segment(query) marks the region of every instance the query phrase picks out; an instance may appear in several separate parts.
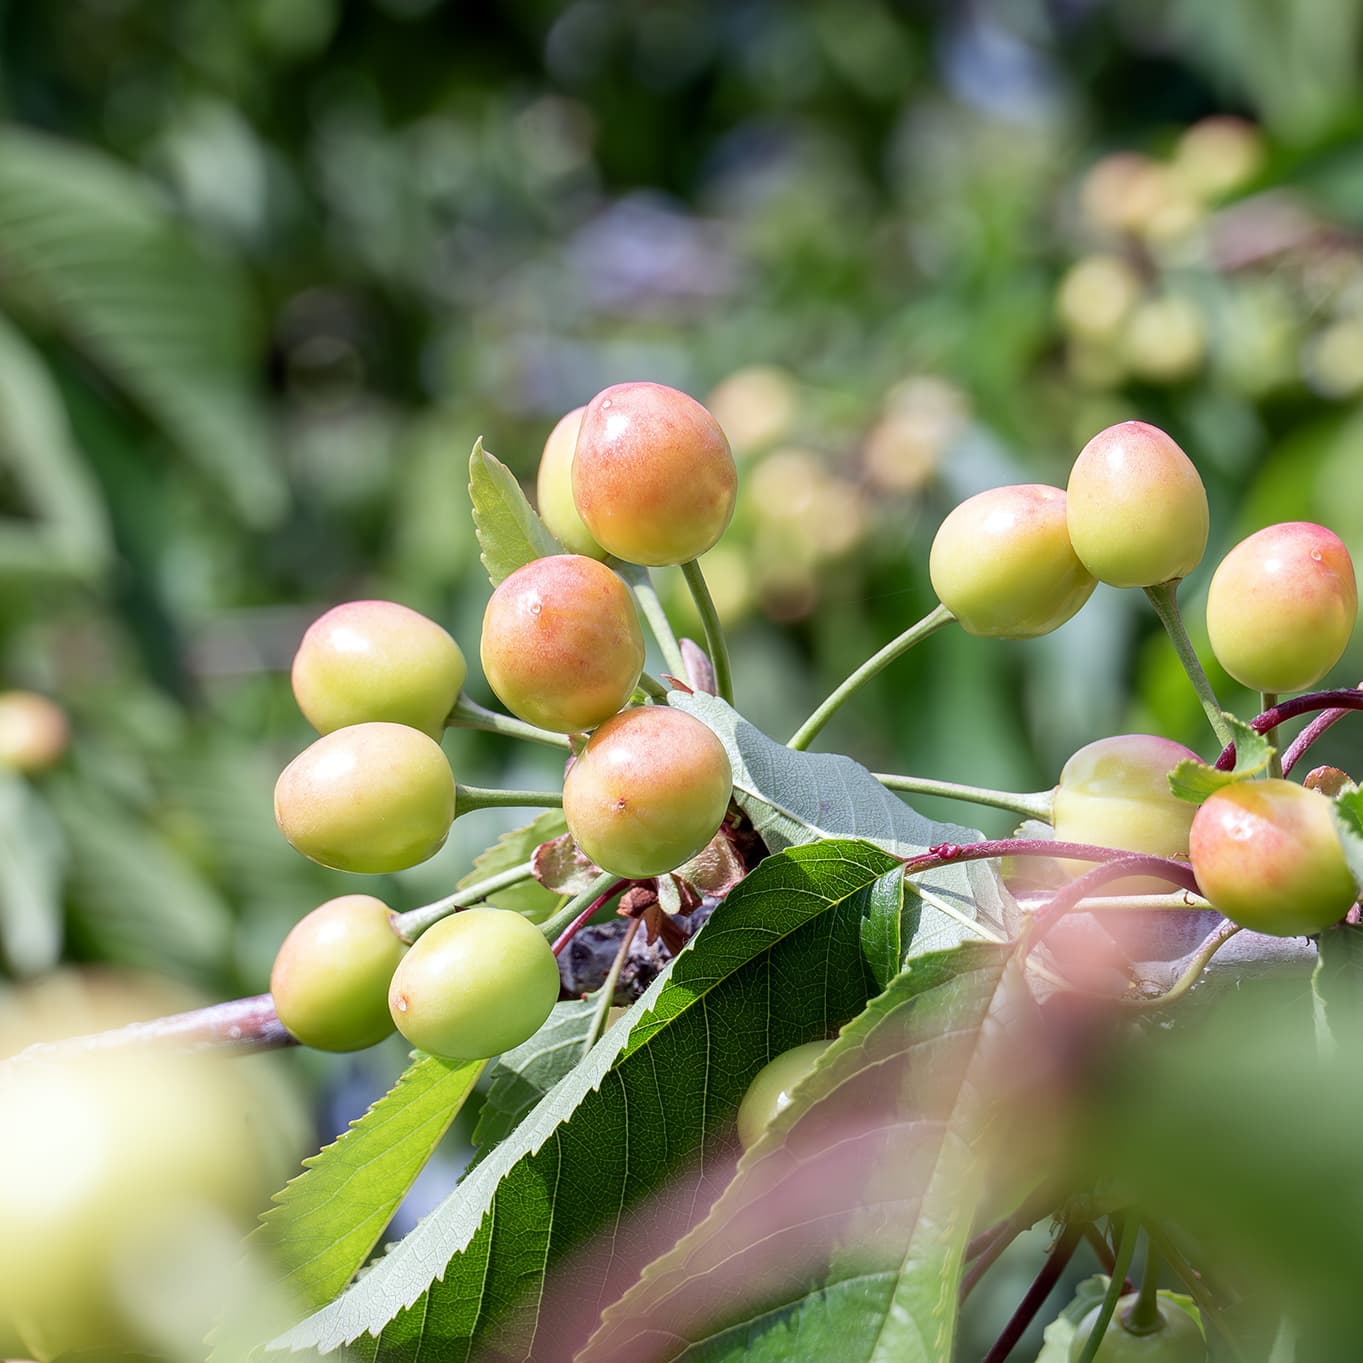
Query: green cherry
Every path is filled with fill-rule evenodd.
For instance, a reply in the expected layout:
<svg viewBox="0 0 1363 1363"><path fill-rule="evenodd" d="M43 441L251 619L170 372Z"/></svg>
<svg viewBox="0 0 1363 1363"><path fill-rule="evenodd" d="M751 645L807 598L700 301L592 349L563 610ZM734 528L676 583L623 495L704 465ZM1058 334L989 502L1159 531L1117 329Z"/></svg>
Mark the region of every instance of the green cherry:
<svg viewBox="0 0 1363 1363"><path fill-rule="evenodd" d="M1205 1363L1208 1357L1206 1343L1197 1322L1177 1304L1162 1297L1155 1299L1161 1325L1148 1332L1137 1333L1128 1328L1124 1319L1138 1299L1139 1293L1131 1293L1120 1299L1092 1363ZM1094 1307L1079 1323L1069 1349L1068 1360L1073 1363L1081 1358L1101 1312L1100 1305Z"/></svg>
<svg viewBox="0 0 1363 1363"><path fill-rule="evenodd" d="M573 497L572 470L575 449L585 407L579 407L565 415L554 427L545 443L537 475L536 493L539 515L552 534L570 552L599 560L606 558L606 552L591 535L577 510Z"/></svg>
<svg viewBox="0 0 1363 1363"><path fill-rule="evenodd" d="M754 1145L774 1119L790 1105L792 1092L811 1071L830 1043L825 1039L801 1045L781 1053L760 1070L751 1083L740 1103L737 1120L738 1135L744 1150Z"/></svg>

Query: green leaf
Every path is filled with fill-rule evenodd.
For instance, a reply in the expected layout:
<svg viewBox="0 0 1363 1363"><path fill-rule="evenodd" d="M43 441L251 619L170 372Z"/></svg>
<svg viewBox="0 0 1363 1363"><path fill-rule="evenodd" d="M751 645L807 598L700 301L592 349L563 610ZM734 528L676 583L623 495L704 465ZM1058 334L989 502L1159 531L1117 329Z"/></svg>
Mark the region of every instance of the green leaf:
<svg viewBox="0 0 1363 1363"><path fill-rule="evenodd" d="M5 299L59 332L151 415L183 453L222 488L241 517L256 527L276 521L285 508L286 490L257 398L246 380L257 364L258 324L248 309L249 283L228 260L205 249L169 213L144 178L102 154L8 124L0 135L0 283Z"/></svg>
<svg viewBox="0 0 1363 1363"><path fill-rule="evenodd" d="M74 443L62 399L41 357L9 322L0 316L0 464L10 468L31 520L0 519L0 574L35 577L66 576L90 579L108 567L113 557L112 536L99 491Z"/></svg>
<svg viewBox="0 0 1363 1363"><path fill-rule="evenodd" d="M723 701L710 695L672 692L668 703L702 720L717 734L729 755L735 782L735 798L772 851L831 837L851 837L869 840L904 859L945 843L966 844L982 840L978 830L928 820L882 786L866 768L843 755L794 752L764 734ZM1003 885L994 864L967 862L915 877L909 886L916 896L912 937L915 951L942 950L964 940L998 940L1012 936L1019 922L1018 907Z"/></svg>
<svg viewBox="0 0 1363 1363"><path fill-rule="evenodd" d="M1346 859L1357 884L1363 886L1363 790L1356 789L1343 792L1333 800L1336 827Z"/></svg>
<svg viewBox="0 0 1363 1363"><path fill-rule="evenodd" d="M66 862L65 842L59 826L28 783L16 775L0 770L0 955L15 974L28 975L51 969L59 959L62 942L62 888Z"/></svg>
<svg viewBox="0 0 1363 1363"><path fill-rule="evenodd" d="M639 1358L783 1363L793 1357L864 1363L948 1363L952 1356L961 1261L994 1151L1008 1145L1011 1112L1044 1048L1038 1045L1038 1011L1012 948L971 944L919 957L846 1028L797 1088L794 1100L739 1163L736 1175L699 1226L643 1271L637 1283L603 1314L602 1324L575 1363L620 1363Z"/></svg>
<svg viewBox="0 0 1363 1363"><path fill-rule="evenodd" d="M1233 732L1236 749L1235 765L1231 771L1223 771L1194 759L1184 759L1169 774L1170 789L1176 797L1198 805L1224 786L1255 776L1267 769L1276 750L1264 736L1229 712L1222 712Z"/></svg>
<svg viewBox="0 0 1363 1363"><path fill-rule="evenodd" d="M517 479L503 463L485 450L480 437L471 452L469 490L477 536L481 549L481 559L494 588L518 568L536 559L566 552L545 526L526 499Z"/></svg>
<svg viewBox="0 0 1363 1363"><path fill-rule="evenodd" d="M629 1025L617 1024L462 1183L452 1196L343 1295L269 1347L333 1349L366 1335L356 1354L385 1360L426 1355L458 1360L494 1348L517 1357L568 1358L594 1325L595 1302L611 1300L629 1285L637 1266L671 1244L726 1182L736 1145L735 1110L752 1077L775 1053L831 1033L862 1010L877 988L861 947L865 919L888 909L876 886L895 864L885 852L863 842L839 841L792 849L759 864L631 1010Z"/></svg>
<svg viewBox="0 0 1363 1363"><path fill-rule="evenodd" d="M472 1138L481 1159L500 1143L559 1081L572 1070L581 1059L596 1014L599 993L580 1000L563 1001L555 1005L548 1021L526 1042L498 1058L490 1072L488 1086Z"/></svg>
<svg viewBox="0 0 1363 1363"><path fill-rule="evenodd" d="M1358 1036L1363 1018L1363 925L1344 923L1326 929L1318 938L1318 957L1312 976L1312 990L1318 1041L1322 1047L1335 1047Z"/></svg>
<svg viewBox="0 0 1363 1363"><path fill-rule="evenodd" d="M529 861L538 846L566 833L566 823L560 809L550 809L526 825L503 834L497 842L476 857L471 870L458 883L458 888L463 888ZM560 906L562 898L534 880L528 880L490 895L486 902L496 907L519 913L536 923L542 922Z"/></svg>

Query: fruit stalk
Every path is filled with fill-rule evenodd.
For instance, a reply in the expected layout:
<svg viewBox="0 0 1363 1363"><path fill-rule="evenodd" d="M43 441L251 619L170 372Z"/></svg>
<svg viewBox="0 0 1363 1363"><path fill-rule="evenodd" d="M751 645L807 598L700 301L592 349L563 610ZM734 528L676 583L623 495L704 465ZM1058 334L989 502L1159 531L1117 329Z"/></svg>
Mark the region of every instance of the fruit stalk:
<svg viewBox="0 0 1363 1363"><path fill-rule="evenodd" d="M1009 792L939 780L886 773L875 773L875 779L888 789L897 792L935 796L1001 809L1046 822L1050 822L1053 792L1049 790L1031 793Z"/></svg>
<svg viewBox="0 0 1363 1363"><path fill-rule="evenodd" d="M864 684L916 644L956 618L944 605L940 604L885 646L851 673L811 714L789 739L786 746L797 751L805 750L837 710Z"/></svg>
<svg viewBox="0 0 1363 1363"><path fill-rule="evenodd" d="M732 672L726 643L719 617L698 560L693 559L681 564L682 572L702 622L706 639L706 647L715 671L716 686L719 697L732 705L734 701ZM685 676L684 667L680 676Z"/></svg>
<svg viewBox="0 0 1363 1363"><path fill-rule="evenodd" d="M1120 1297L1134 1254L1139 1226L1138 1220L1133 1216L1128 1216L1124 1223L1109 1287L1082 1353L1077 1363L1092 1363L1103 1341Z"/></svg>
<svg viewBox="0 0 1363 1363"><path fill-rule="evenodd" d="M1184 626L1177 600L1177 580L1145 588L1145 592L1168 635L1203 708L1212 730L1223 746L1231 742L1231 731L1225 719L1220 705Z"/></svg>
<svg viewBox="0 0 1363 1363"><path fill-rule="evenodd" d="M685 680L686 669L679 643L668 619L648 569L637 565L619 563L616 569L632 590L639 608L672 675Z"/></svg>
<svg viewBox="0 0 1363 1363"><path fill-rule="evenodd" d="M464 728L496 733L568 751L571 745L567 735L550 732L510 716L500 714L478 704L462 694L445 721L448 728Z"/></svg>
<svg viewBox="0 0 1363 1363"><path fill-rule="evenodd" d="M460 785L456 786L456 809L460 815L486 808L553 808L562 806L562 793L555 791L539 791L515 789L508 790Z"/></svg>
<svg viewBox="0 0 1363 1363"><path fill-rule="evenodd" d="M1081 1224L1067 1223L1053 1243L1041 1268L1014 1313L984 1358L983 1363L1004 1363L1056 1286L1082 1238L1083 1228Z"/></svg>
<svg viewBox="0 0 1363 1363"><path fill-rule="evenodd" d="M405 942L412 943L429 927L452 912L472 906L497 892L532 878L534 871L533 862L527 861L466 887L430 904L393 916L392 922L396 934Z"/></svg>

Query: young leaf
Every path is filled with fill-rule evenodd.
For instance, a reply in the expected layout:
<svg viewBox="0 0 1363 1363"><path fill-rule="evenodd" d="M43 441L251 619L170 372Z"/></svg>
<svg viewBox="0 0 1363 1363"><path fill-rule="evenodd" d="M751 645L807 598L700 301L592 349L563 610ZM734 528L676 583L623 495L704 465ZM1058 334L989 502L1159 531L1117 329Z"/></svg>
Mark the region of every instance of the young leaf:
<svg viewBox="0 0 1363 1363"><path fill-rule="evenodd" d="M1194 759L1184 759L1169 774L1170 789L1176 797L1199 804L1224 786L1252 777L1266 770L1276 750L1264 736L1229 712L1222 713L1233 731L1237 757L1232 771L1222 771Z"/></svg>
<svg viewBox="0 0 1363 1363"><path fill-rule="evenodd" d="M265 1249L277 1269L279 1294L301 1314L333 1299L363 1265L409 1189L474 1087L485 1062L456 1062L423 1055L413 1061L392 1089L332 1143L304 1162L304 1171L287 1184L247 1239L247 1250ZM236 1363L216 1355L210 1363Z"/></svg>
<svg viewBox="0 0 1363 1363"><path fill-rule="evenodd" d="M672 692L668 702L705 722L724 743L733 769L736 799L772 851L829 837L858 837L873 842L900 857L913 856L942 843L965 844L981 840L981 834L972 829L929 821L878 783L868 770L845 755L795 752L764 734L723 701L707 695ZM968 861L915 878L914 884L922 893L914 905L917 920L913 937L915 951L944 949L963 941L1011 936L1019 921L1017 906L1003 886L994 865Z"/></svg>
<svg viewBox="0 0 1363 1363"><path fill-rule="evenodd" d="M503 834L498 841L475 858L472 869L459 882L457 888L463 888L529 861L541 845L564 835L567 827L560 809L550 809L528 824ZM532 878L492 894L485 902L496 907L519 913L536 923L543 921L561 904L561 897Z"/></svg>
<svg viewBox="0 0 1363 1363"><path fill-rule="evenodd" d="M945 1363L952 1357L960 1269L971 1222L995 1153L1006 1147L1045 1049L1038 1045L1037 1009L1012 948L972 944L916 958L825 1051L791 1103L740 1162L735 1176L703 1221L672 1249L646 1268L635 1285L604 1313L602 1324L575 1363L621 1363L645 1357L656 1363L683 1357L773 1363L796 1357L876 1363Z"/></svg>
<svg viewBox="0 0 1363 1363"><path fill-rule="evenodd" d="M563 546L552 536L526 499L517 479L503 463L484 450L481 437L474 445L470 458L470 494L477 537L481 548L481 559L494 588L519 567L538 558L566 553Z"/></svg>
<svg viewBox="0 0 1363 1363"><path fill-rule="evenodd" d="M899 922L900 906L875 889L896 863L884 851L863 842L836 841L792 849L759 864L632 1009L632 1025L617 1025L466 1178L450 1198L338 1299L276 1341L271 1349L334 1349L368 1335L355 1351L367 1358L459 1357L499 1350L511 1356L568 1358L593 1327L598 1302L613 1299L630 1284L637 1266L671 1244L721 1189L732 1166L736 1107L755 1073L778 1052L832 1032L863 1009L877 987L861 946L866 917L889 913Z"/></svg>

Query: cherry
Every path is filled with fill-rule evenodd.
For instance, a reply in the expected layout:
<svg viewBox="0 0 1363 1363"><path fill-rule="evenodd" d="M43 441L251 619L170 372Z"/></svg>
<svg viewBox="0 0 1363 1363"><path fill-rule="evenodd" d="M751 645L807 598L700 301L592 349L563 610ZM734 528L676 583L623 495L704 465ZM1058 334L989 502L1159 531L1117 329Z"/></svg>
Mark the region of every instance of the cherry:
<svg viewBox="0 0 1363 1363"><path fill-rule="evenodd" d="M387 997L392 1019L405 1038L415 1046L430 1053L460 1060L483 1059L510 1049L529 1039L546 1020L561 990L558 966L549 944L537 927L516 913L491 908L463 910L437 922L420 937L395 970Z"/></svg>
<svg viewBox="0 0 1363 1363"><path fill-rule="evenodd" d="M405 606L389 601L365 600L338 605L317 619L307 630L291 667L293 692L301 710L321 735L367 721L386 721L411 725L438 740L466 678L466 662L455 640L435 622Z"/></svg>
<svg viewBox="0 0 1363 1363"><path fill-rule="evenodd" d="M393 974L406 949L391 926L390 911L385 903L369 895L353 894L330 899L306 915L290 931L276 957L270 979L270 989L278 1016L292 1035L305 1045L328 1051L355 1051L377 1044L393 1031L386 995Z"/></svg>
<svg viewBox="0 0 1363 1363"><path fill-rule="evenodd" d="M375 874L401 870L428 859L444 844L455 813L455 780L442 749L430 737L409 726L386 722L371 722L342 728L317 740L286 767L275 787L275 819L290 844L312 860L336 869Z"/></svg>
<svg viewBox="0 0 1363 1363"><path fill-rule="evenodd" d="M536 492L539 515L553 535L572 553L600 560L606 557L606 552L591 535L576 507L572 489L572 470L575 449L585 407L578 407L561 418L551 432L544 446L538 471Z"/></svg>
<svg viewBox="0 0 1363 1363"><path fill-rule="evenodd" d="M1137 1302L1139 1293L1131 1293L1120 1299L1092 1363L1207 1363L1207 1347L1200 1328L1192 1316L1176 1303L1163 1298L1156 1298L1156 1307L1161 1323L1157 1329L1137 1334L1127 1327L1123 1318ZM1076 1363L1083 1353L1101 1310L1100 1304L1087 1313L1077 1328L1068 1353L1069 1363Z"/></svg>
<svg viewBox="0 0 1363 1363"><path fill-rule="evenodd" d="M660 705L625 710L600 726L568 770L563 793L563 810L570 831L581 850L602 869L624 878L645 879L669 872L699 852L718 831L728 807L733 785L731 767L723 745L706 725L681 711Z"/></svg>
<svg viewBox="0 0 1363 1363"><path fill-rule="evenodd" d="M1336 830L1329 798L1286 780L1240 781L1215 792L1198 809L1189 835L1192 868L1203 893L1218 911L1245 928L1277 936L1307 935L1319 932L1342 918L1357 898L1357 889Z"/></svg>
<svg viewBox="0 0 1363 1363"><path fill-rule="evenodd" d="M740 1104L737 1119L739 1141L745 1150L754 1145L774 1119L791 1104L793 1090L810 1073L830 1042L826 1040L818 1040L795 1047L778 1055L759 1071L749 1086Z"/></svg>
<svg viewBox="0 0 1363 1363"><path fill-rule="evenodd" d="M558 732L589 730L625 706L637 685L644 663L645 645L636 607L622 580L603 564L581 555L556 555L532 561L515 571L496 588L485 610L481 643L482 664L489 684L508 709L529 723Z"/></svg>
<svg viewBox="0 0 1363 1363"><path fill-rule="evenodd" d="M737 473L729 442L710 412L687 394L654 382L631 382L608 387L592 399L583 415L572 467L573 494L578 511L593 537L609 552L630 562L655 566L684 563L699 557L718 541L732 518L737 492Z"/></svg>
<svg viewBox="0 0 1363 1363"><path fill-rule="evenodd" d="M15 690L0 693L0 767L26 773L36 773L47 769L60 760L68 745L70 735L69 722L63 709L47 697L30 691Z"/></svg>
<svg viewBox="0 0 1363 1363"><path fill-rule="evenodd" d="M1097 433L1075 459L1067 487L1069 533L1077 555L1096 579L1117 587L1149 587L1185 577L1200 563L1208 538L1209 514L1205 489L1196 468L1176 442L1161 429L1140 421L1125 421Z"/></svg>
<svg viewBox="0 0 1363 1363"><path fill-rule="evenodd" d="M1309 522L1291 522L1268 526L1237 544L1218 565L1209 587L1206 621L1213 652L1225 670L1243 685L1262 692L1279 693L1304 690L1314 685L1340 658L1351 636L1357 612L1357 590L1352 559L1341 540L1325 527Z"/></svg>
<svg viewBox="0 0 1363 1363"><path fill-rule="evenodd" d="M957 506L943 521L931 546L929 572L935 593L969 634L1024 639L1048 633L1075 615L1097 585L1071 548L1066 521L1066 494L1058 488L1026 483L981 492Z"/></svg>

